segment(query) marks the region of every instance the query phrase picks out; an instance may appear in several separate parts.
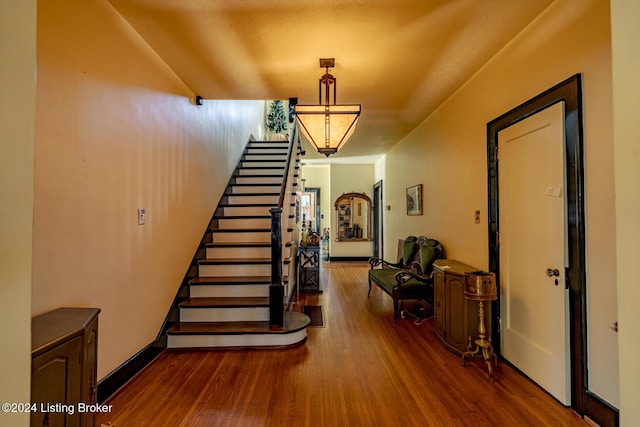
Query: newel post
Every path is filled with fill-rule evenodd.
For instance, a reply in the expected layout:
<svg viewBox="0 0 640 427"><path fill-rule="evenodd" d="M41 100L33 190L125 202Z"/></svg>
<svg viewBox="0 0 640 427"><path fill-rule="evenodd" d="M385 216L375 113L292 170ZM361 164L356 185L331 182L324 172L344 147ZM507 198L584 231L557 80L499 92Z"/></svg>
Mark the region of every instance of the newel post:
<svg viewBox="0 0 640 427"><path fill-rule="evenodd" d="M282 284L282 219L282 207L270 208L271 218L271 282L269 290L269 306L270 318L269 323L271 327L280 327L284 326L284 292Z"/></svg>

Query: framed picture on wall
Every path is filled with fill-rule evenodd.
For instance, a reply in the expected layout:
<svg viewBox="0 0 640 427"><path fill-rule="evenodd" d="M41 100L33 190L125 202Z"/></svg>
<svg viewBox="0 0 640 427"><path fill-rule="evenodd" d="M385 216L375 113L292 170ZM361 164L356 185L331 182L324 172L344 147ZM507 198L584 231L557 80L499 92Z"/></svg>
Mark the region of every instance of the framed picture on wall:
<svg viewBox="0 0 640 427"><path fill-rule="evenodd" d="M422 215L422 184L418 184L413 186L406 189L406 197L407 215Z"/></svg>

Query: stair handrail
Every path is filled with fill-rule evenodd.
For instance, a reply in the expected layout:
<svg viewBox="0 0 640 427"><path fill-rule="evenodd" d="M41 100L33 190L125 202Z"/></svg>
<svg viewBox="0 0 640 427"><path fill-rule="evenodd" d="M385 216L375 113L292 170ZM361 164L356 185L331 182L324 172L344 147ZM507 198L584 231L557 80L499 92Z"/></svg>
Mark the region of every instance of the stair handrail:
<svg viewBox="0 0 640 427"><path fill-rule="evenodd" d="M285 207L285 200L288 186L291 184L291 165L293 158L293 151L294 143L298 137L298 132L297 127L294 122L289 140L288 150L282 182L277 206L270 209L271 217L271 282L269 290L269 323L271 327L284 327L284 288L282 284L282 239L283 231L282 214Z"/></svg>

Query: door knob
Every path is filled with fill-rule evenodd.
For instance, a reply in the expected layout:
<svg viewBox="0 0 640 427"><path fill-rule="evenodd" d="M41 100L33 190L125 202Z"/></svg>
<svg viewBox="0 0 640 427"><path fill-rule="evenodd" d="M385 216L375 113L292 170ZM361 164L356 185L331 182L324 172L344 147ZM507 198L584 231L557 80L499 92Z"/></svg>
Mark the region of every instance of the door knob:
<svg viewBox="0 0 640 427"><path fill-rule="evenodd" d="M546 273L548 277L557 277L561 274L560 273L558 269L555 269L547 268Z"/></svg>

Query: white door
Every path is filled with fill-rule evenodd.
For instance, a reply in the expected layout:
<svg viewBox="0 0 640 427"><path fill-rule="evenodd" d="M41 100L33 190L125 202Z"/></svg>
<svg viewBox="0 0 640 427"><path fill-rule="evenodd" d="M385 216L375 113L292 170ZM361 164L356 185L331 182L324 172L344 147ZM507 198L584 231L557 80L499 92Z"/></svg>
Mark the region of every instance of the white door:
<svg viewBox="0 0 640 427"><path fill-rule="evenodd" d="M565 287L565 269L568 265L567 246L565 157L564 152L564 103L558 103L498 133L500 279L501 355L565 405L570 405L569 295Z"/></svg>

